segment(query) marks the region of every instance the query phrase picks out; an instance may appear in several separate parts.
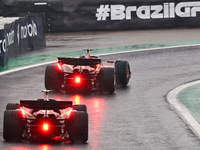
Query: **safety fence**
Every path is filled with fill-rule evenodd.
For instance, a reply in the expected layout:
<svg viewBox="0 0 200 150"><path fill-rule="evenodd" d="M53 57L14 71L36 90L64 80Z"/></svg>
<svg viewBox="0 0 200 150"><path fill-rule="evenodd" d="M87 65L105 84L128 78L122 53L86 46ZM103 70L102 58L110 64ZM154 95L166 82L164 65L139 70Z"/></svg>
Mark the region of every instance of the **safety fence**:
<svg viewBox="0 0 200 150"><path fill-rule="evenodd" d="M9 59L15 57L28 51L29 51L42 48L46 46L45 31L45 27L44 19L45 15L43 14L29 14L29 15L25 17L21 17L18 19L10 23L4 25L4 29L0 29L0 66L5 66L8 60Z"/></svg>
<svg viewBox="0 0 200 150"><path fill-rule="evenodd" d="M148 29L167 28L180 28L185 27L187 28L200 27L200 1L196 0L176 0L172 1L166 0L163 1L159 0L139 0L135 1L131 0L68 0L50 0L46 1L40 0L30 0L32 1L24 0L0 0L2 3L1 7L3 16L16 16L22 14L45 12L45 28L47 32L80 31L124 30Z"/></svg>

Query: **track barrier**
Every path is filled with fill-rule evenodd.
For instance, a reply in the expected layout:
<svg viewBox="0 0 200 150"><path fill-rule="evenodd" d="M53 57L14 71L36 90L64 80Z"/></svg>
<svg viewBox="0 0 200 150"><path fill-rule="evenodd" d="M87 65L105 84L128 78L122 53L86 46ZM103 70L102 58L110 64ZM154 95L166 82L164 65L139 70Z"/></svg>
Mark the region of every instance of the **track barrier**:
<svg viewBox="0 0 200 150"><path fill-rule="evenodd" d="M10 23L4 25L4 29L0 30L0 66L5 66L9 58L13 58L28 51L34 50L42 48L46 46L44 22L44 14L29 14L29 15L25 17L21 17L18 19Z"/></svg>
<svg viewBox="0 0 200 150"><path fill-rule="evenodd" d="M2 16L18 16L22 14L35 13L45 13L45 28L47 32L61 32L65 31L69 32L76 31L94 31L117 30L124 30L147 29L170 28L187 28L200 27L200 1L196 0L177 0L171 1L145 0L136 1L126 0L75 0L77 1L69 0L51 0L47 1L39 0L2 0L1 10Z"/></svg>

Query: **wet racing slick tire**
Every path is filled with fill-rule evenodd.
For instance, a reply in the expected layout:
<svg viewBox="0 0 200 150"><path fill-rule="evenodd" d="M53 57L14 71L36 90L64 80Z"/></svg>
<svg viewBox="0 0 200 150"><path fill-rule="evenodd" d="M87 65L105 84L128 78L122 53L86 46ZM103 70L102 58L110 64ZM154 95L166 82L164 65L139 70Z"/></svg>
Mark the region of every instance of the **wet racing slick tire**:
<svg viewBox="0 0 200 150"><path fill-rule="evenodd" d="M128 83L131 76L130 67L129 63L126 61L117 61L115 62L116 76L116 81L117 85L126 86Z"/></svg>
<svg viewBox="0 0 200 150"><path fill-rule="evenodd" d="M88 139L88 113L81 111L72 111L69 117L68 132L69 136L69 140L73 143L85 143Z"/></svg>
<svg viewBox="0 0 200 150"><path fill-rule="evenodd" d="M17 103L8 103L6 106L6 110L13 110L20 109L20 105Z"/></svg>
<svg viewBox="0 0 200 150"><path fill-rule="evenodd" d="M49 65L46 67L45 74L45 88L48 90L53 90L58 91L60 90L62 85L64 81L64 77L63 72L59 70L56 64L52 64L54 65Z"/></svg>
<svg viewBox="0 0 200 150"><path fill-rule="evenodd" d="M73 110L82 111L87 112L87 108L86 105L73 105Z"/></svg>
<svg viewBox="0 0 200 150"><path fill-rule="evenodd" d="M99 75L99 86L100 92L105 92L114 93L116 84L116 81L115 68L101 68Z"/></svg>
<svg viewBox="0 0 200 150"><path fill-rule="evenodd" d="M22 123L22 112L19 110L7 110L4 112L4 116L3 131L3 138L7 141L21 141L22 137L23 128Z"/></svg>

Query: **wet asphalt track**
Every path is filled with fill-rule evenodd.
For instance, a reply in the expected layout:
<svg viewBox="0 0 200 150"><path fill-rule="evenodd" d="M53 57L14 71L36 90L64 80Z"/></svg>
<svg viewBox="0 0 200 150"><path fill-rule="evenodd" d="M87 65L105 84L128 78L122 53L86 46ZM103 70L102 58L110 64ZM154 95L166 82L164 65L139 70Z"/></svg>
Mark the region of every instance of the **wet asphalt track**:
<svg viewBox="0 0 200 150"><path fill-rule="evenodd" d="M102 56L102 59L107 60L115 60L119 58L128 60L130 64L132 73L132 77L128 86L124 89L117 88L114 95L102 95L97 92L95 92L89 95L71 94L67 94L62 92L57 93L53 93L49 96L61 100L71 100L78 103L86 104L88 108L89 118L89 139L87 144L75 144L75 145L64 143L60 144L44 143L29 143L25 142L21 143L12 143L4 142L2 135L3 126L0 126L0 149L12 149L10 150L21 149L26 150L30 149L51 150L68 149L72 150L81 149L134 149L151 150L158 149L162 150L177 149L199 149L200 145L199 139L191 132L186 124L181 120L176 112L171 108L166 100L166 95L169 91L183 83L198 79L200 77L199 73L200 55L199 47L192 47L161 50L138 52L133 53ZM3 124L3 113L8 102L17 102L21 99L34 99L43 97L43 95L40 91L44 89L44 74L45 66L34 68L1 76L0 77L0 123Z"/></svg>

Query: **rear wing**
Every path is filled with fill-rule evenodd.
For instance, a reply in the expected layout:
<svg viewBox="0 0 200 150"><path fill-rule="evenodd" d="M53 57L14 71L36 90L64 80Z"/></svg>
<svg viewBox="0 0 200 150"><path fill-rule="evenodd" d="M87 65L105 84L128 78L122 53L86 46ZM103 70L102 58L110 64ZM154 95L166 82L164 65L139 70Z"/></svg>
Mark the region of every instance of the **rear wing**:
<svg viewBox="0 0 200 150"><path fill-rule="evenodd" d="M28 100L20 100L20 106L23 106L30 109L45 110L52 110L61 109L65 109L72 106L72 101L44 101Z"/></svg>
<svg viewBox="0 0 200 150"><path fill-rule="evenodd" d="M101 63L101 59L89 59L75 58L68 58L58 57L58 61L64 64L72 65L79 66L91 66L96 65Z"/></svg>

